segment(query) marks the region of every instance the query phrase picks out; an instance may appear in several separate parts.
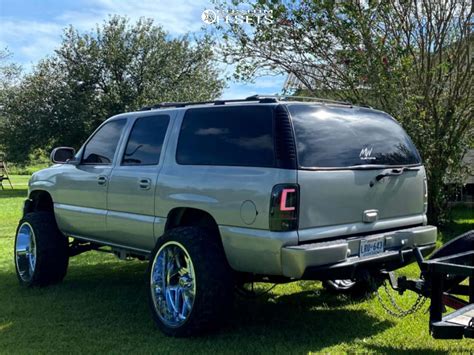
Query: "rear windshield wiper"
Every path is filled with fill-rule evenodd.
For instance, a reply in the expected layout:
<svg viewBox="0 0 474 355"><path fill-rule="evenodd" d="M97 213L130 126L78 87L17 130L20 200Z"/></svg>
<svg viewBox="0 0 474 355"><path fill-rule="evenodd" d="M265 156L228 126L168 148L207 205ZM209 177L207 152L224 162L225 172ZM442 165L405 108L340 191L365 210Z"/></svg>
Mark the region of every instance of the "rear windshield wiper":
<svg viewBox="0 0 474 355"><path fill-rule="evenodd" d="M385 177L390 176L398 176L402 174L406 171L417 171L421 168L419 167L403 167L399 168L395 168L387 169L384 170L375 177L375 179L370 181L369 185L370 187L374 186L375 183L381 180Z"/></svg>

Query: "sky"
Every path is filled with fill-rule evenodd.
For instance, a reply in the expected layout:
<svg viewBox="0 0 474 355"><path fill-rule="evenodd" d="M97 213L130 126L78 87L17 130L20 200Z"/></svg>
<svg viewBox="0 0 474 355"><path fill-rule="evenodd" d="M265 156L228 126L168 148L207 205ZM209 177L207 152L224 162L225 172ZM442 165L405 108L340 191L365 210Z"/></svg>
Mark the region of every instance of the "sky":
<svg viewBox="0 0 474 355"><path fill-rule="evenodd" d="M189 32L199 32L203 26L208 26L201 19L201 15L204 10L214 8L209 0L94 0L0 0L0 49L7 48L12 54L11 60L22 65L25 71L31 70L32 66L40 59L52 53L55 48L59 46L63 29L71 25L81 31L87 31L95 27L96 23L102 23L109 15L116 14L126 16L134 21L142 17L153 18L156 24L160 25L173 37L183 35ZM221 99L240 98L256 94L275 94L281 92L285 78L283 75L257 77L253 83L229 82L224 90ZM232 72L232 67L221 64L223 73L228 74Z"/></svg>

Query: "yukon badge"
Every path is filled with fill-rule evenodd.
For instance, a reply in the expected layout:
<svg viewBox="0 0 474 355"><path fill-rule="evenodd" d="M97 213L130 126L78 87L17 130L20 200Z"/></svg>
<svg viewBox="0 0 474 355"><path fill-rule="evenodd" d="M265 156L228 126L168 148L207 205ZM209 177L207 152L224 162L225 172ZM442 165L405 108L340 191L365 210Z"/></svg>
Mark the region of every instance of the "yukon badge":
<svg viewBox="0 0 474 355"><path fill-rule="evenodd" d="M373 150L373 146L370 146L370 149L367 145L366 147L362 148L360 152L359 157L362 160L374 160L377 158L371 156Z"/></svg>

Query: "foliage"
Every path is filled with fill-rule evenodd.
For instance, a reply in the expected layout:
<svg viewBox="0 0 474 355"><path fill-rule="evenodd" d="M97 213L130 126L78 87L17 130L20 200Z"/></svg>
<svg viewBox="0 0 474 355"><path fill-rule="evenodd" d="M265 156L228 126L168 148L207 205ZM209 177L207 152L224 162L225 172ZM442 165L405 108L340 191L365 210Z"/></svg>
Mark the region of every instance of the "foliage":
<svg viewBox="0 0 474 355"><path fill-rule="evenodd" d="M26 161L29 152L37 148L49 149L54 146L64 145L78 148L87 136L105 119L115 114L138 109L144 106L164 101L204 100L214 98L220 94L223 84L215 65L212 44L208 38L192 39L186 36L172 39L149 19L142 19L133 25L124 17L114 16L88 33L80 33L71 26L64 33L61 45L54 54L39 62L30 74L24 76L19 84L7 91L2 103L4 107L2 114L4 125L0 134L0 141L4 142L10 161Z"/></svg>
<svg viewBox="0 0 474 355"><path fill-rule="evenodd" d="M4 131L5 121L3 113L2 115L3 105L5 101L7 91L12 89L13 86L17 83L21 73L21 67L18 65L9 61L11 54L8 50L4 49L0 49L0 132ZM2 140L0 138L0 151L4 151L4 144L2 144Z"/></svg>
<svg viewBox="0 0 474 355"><path fill-rule="evenodd" d="M31 175L37 171L46 168L52 164L49 155L50 152L40 149L36 149L28 155L28 159L24 162L18 163L14 163L10 162L7 157L7 165L9 174L20 175Z"/></svg>
<svg viewBox="0 0 474 355"><path fill-rule="evenodd" d="M461 165L461 159L469 145L473 143L473 107L472 50L474 37L471 32L472 10L470 0L450 0L439 2L410 0L406 1L289 1L259 0L248 4L254 11L272 11L273 23L255 23L251 26L235 21L221 27L225 40L222 50L228 62L237 64L237 77L247 79L267 72L291 73L302 83L299 89L313 95L365 103L388 112L398 119L419 147L428 171L429 183L429 212L433 222L440 222L444 216L450 186L461 181L467 169Z"/></svg>
<svg viewBox="0 0 474 355"><path fill-rule="evenodd" d="M10 62L9 59L11 57L11 53L5 49L0 49L0 95L7 89L9 88L17 82L21 73L21 67L17 64Z"/></svg>

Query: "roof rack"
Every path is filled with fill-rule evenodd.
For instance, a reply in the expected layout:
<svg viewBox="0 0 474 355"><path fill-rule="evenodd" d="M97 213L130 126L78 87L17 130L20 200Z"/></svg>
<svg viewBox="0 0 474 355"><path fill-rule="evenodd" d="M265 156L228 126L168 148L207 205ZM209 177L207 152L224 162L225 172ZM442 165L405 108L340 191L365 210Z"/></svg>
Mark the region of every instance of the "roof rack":
<svg viewBox="0 0 474 355"><path fill-rule="evenodd" d="M353 106L352 102L328 99L315 97L303 96L281 95L263 95L265 96L258 95L254 95L263 98L274 98L280 101L282 99L286 101L295 100L309 100L307 101L326 103L344 105Z"/></svg>
<svg viewBox="0 0 474 355"><path fill-rule="evenodd" d="M146 106L140 109L140 111L144 111L163 108L169 108L173 107L177 108L195 105L211 104L218 105L225 105L226 103L241 102L257 101L261 103L270 103L277 102L277 99L268 97L261 97L257 95L253 95L243 99L223 99L206 101L182 102L164 102L149 106Z"/></svg>
<svg viewBox="0 0 474 355"><path fill-rule="evenodd" d="M352 106L352 103L348 102L328 99L311 97L299 96L277 95L255 95L242 99L233 99L225 100L225 99L205 101L189 102L164 102L153 105L143 107L138 111L144 111L157 109L164 108L180 108L188 106L197 105L209 104L220 105L225 105L226 103L245 102L273 103L280 101L283 99L287 101L295 99L298 100L305 100L317 102Z"/></svg>

